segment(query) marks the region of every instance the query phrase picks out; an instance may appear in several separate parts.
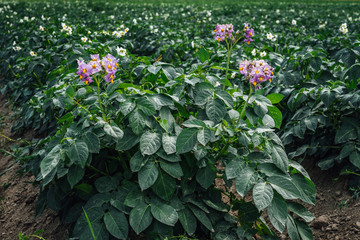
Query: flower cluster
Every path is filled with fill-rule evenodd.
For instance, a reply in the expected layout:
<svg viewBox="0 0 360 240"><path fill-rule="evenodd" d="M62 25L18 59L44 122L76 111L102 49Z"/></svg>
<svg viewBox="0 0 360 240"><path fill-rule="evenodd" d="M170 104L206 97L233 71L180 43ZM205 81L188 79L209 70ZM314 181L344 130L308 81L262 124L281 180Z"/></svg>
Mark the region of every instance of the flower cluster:
<svg viewBox="0 0 360 240"><path fill-rule="evenodd" d="M244 27L245 37L244 42L247 42L249 44L253 41L252 37L254 36L254 29L252 29L250 28L248 23L244 23Z"/></svg>
<svg viewBox="0 0 360 240"><path fill-rule="evenodd" d="M348 24L344 23L340 26L339 30L344 34L346 34L348 31L347 25Z"/></svg>
<svg viewBox="0 0 360 240"><path fill-rule="evenodd" d="M250 82L252 84L258 89L260 88L260 84L259 83L267 81L271 81L272 76L273 78L273 67L270 66L266 61L262 60L255 60L251 61L245 60L240 63L239 68L241 74L245 75L245 76Z"/></svg>
<svg viewBox="0 0 360 240"><path fill-rule="evenodd" d="M275 34L274 36L272 33L267 33L267 39L273 41L274 43L277 39L278 37L279 36Z"/></svg>
<svg viewBox="0 0 360 240"><path fill-rule="evenodd" d="M86 63L80 60L78 60L78 70L77 74L79 75L80 80L85 82L87 84L93 82L91 75L95 74L100 72L100 73L104 74L106 81L112 83L115 78L115 74L117 70L119 60L110 54L106 55L105 57L100 60L99 55L100 54L95 54L97 55L91 55L91 59L93 59L88 63Z"/></svg>
<svg viewBox="0 0 360 240"><path fill-rule="evenodd" d="M232 37L233 29L233 25L231 24L225 24L223 25L217 24L215 31L214 29L215 35L215 40L220 41L218 42L225 40L226 38L230 38Z"/></svg>
<svg viewBox="0 0 360 240"><path fill-rule="evenodd" d="M72 30L73 32L72 28L64 23L61 23L62 28L61 31L61 32L65 32L69 35L72 35Z"/></svg>

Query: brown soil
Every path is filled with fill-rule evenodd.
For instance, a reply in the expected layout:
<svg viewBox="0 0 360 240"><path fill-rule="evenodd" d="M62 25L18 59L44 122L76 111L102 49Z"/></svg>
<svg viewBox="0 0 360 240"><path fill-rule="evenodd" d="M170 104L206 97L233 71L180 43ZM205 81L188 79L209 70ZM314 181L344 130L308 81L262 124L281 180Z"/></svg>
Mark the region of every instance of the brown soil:
<svg viewBox="0 0 360 240"><path fill-rule="evenodd" d="M42 215L35 219L35 207L39 188L33 185L34 177L30 174L21 175L21 166L17 164L13 168L0 177L0 240L11 240L18 239L18 235L21 231L25 235L30 235L39 230L45 230L41 235L48 240L62 240L66 239L68 231L66 227L62 226L60 220L53 211L46 209ZM11 137L10 128L13 121L13 115L5 96L0 96L0 133L4 135L0 135L0 149L4 149L9 151L11 145L19 144L4 137L5 136ZM0 174L7 170L9 165L15 162L13 158L0 151ZM25 134L22 138L27 137L32 134Z"/></svg>
<svg viewBox="0 0 360 240"><path fill-rule="evenodd" d="M38 187L33 185L34 177L29 174L21 175L21 169L19 165L15 165L15 167L0 177L0 240L11 240L18 239L17 235L21 232L27 235L32 234L38 230L44 230L43 237L48 240L65 240L68 234L68 226L61 225L60 220L53 211L46 209L40 217L35 219L35 207L37 196L39 191ZM309 206L311 212L315 215L316 219L309 224L313 228L314 240L360 240L360 200L354 199L348 189L347 178L343 177L338 181L333 181L338 175L337 170L323 172L310 161L308 161L304 164L316 186L317 192L317 201L316 206ZM0 96L0 133L6 136L11 136L10 129L13 118L13 114L4 96ZM3 173L14 160L12 157L0 152L0 174ZM10 145L17 144L10 141L2 136L0 136L0 149L9 150ZM31 132L21 138L31 138ZM217 179L216 185L220 186L224 184ZM288 237L282 235L282 239L288 239ZM229 200L224 197L224 201Z"/></svg>

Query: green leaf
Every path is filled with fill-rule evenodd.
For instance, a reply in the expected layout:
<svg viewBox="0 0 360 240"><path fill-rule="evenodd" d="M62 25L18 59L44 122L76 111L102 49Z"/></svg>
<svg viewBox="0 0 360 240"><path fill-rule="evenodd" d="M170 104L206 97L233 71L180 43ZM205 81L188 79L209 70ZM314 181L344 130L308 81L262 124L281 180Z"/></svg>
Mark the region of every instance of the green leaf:
<svg viewBox="0 0 360 240"><path fill-rule="evenodd" d="M121 151L125 151L130 149L136 145L139 142L140 138L140 137L134 134L131 130L127 128L127 129L124 130L124 135L122 139L118 139L116 146L116 150Z"/></svg>
<svg viewBox="0 0 360 240"><path fill-rule="evenodd" d="M72 162L79 165L83 168L84 168L89 155L89 152L88 147L86 143L81 141L79 141L74 144L68 149L67 153L71 161Z"/></svg>
<svg viewBox="0 0 360 240"><path fill-rule="evenodd" d="M274 120L270 115L266 114L265 115L262 119L263 125L268 128L274 128L275 126L275 122Z"/></svg>
<svg viewBox="0 0 360 240"><path fill-rule="evenodd" d="M43 179L51 172L55 169L60 161L63 157L62 153L62 149L60 145L56 145L46 156L41 162L40 164L40 168Z"/></svg>
<svg viewBox="0 0 360 240"><path fill-rule="evenodd" d="M212 96L213 95L214 87L212 84L204 82L200 82L202 83L197 83L195 86L195 97L194 101L196 105L203 105L207 103L208 101Z"/></svg>
<svg viewBox="0 0 360 240"><path fill-rule="evenodd" d="M148 116L151 116L156 114L156 111L154 106L151 101L146 98L147 97L144 97L137 99L136 102L138 109L139 109L145 114Z"/></svg>
<svg viewBox="0 0 360 240"><path fill-rule="evenodd" d="M206 144L210 141L211 137L211 131L207 128L203 128L199 130L197 134L197 138L198 142L204 146L206 146Z"/></svg>
<svg viewBox="0 0 360 240"><path fill-rule="evenodd" d="M160 69L161 71L161 67L157 67L153 65L149 65L148 67L148 71L153 74L156 75L159 71Z"/></svg>
<svg viewBox="0 0 360 240"><path fill-rule="evenodd" d="M160 149L156 154L157 155L161 158L167 161L172 162L181 162L181 157L179 155L175 154L173 154L169 155L164 152L164 151Z"/></svg>
<svg viewBox="0 0 360 240"><path fill-rule="evenodd" d="M120 139L122 138L124 134L122 130L115 124L106 124L105 123L104 128L105 133L109 135L110 136L114 137L116 139Z"/></svg>
<svg viewBox="0 0 360 240"><path fill-rule="evenodd" d="M220 122L224 117L226 113L226 109L223 102L222 101L218 99L214 99L209 101L206 106L206 113L209 119L215 123L216 124Z"/></svg>
<svg viewBox="0 0 360 240"><path fill-rule="evenodd" d="M277 107L273 106L268 106L268 114L272 119L273 117L273 119L275 123L275 127L279 129L281 128L282 122L283 117L281 112Z"/></svg>
<svg viewBox="0 0 360 240"><path fill-rule="evenodd" d="M195 232L197 227L197 223L196 219L194 215L188 208L181 209L183 210L178 211L178 215L180 222L184 229L189 235L193 235Z"/></svg>
<svg viewBox="0 0 360 240"><path fill-rule="evenodd" d="M197 171L196 178L197 181L203 188L208 189L214 182L216 177L216 173L208 163L207 166L204 168L202 168Z"/></svg>
<svg viewBox="0 0 360 240"><path fill-rule="evenodd" d="M136 105L135 104L134 102L128 100L124 101L120 106L120 109L121 113L125 116L127 115L134 110Z"/></svg>
<svg viewBox="0 0 360 240"><path fill-rule="evenodd" d="M74 89L71 85L67 87L66 90L66 94L71 97L73 98L75 95L75 90Z"/></svg>
<svg viewBox="0 0 360 240"><path fill-rule="evenodd" d="M192 211L195 216L206 228L212 232L214 232L214 230L212 224L210 220L205 212L196 207L189 205L190 210Z"/></svg>
<svg viewBox="0 0 360 240"><path fill-rule="evenodd" d="M71 189L83 178L85 171L86 170L78 165L73 165L69 170L69 171L67 175L67 179L71 187Z"/></svg>
<svg viewBox="0 0 360 240"><path fill-rule="evenodd" d="M192 150L197 142L197 135L198 129L196 128L186 128L188 129L183 129L181 133L178 135L176 143L176 153L179 154L188 152Z"/></svg>
<svg viewBox="0 0 360 240"><path fill-rule="evenodd" d="M156 153L161 146L162 145L161 140L161 135L158 133L150 131L147 131L141 136L140 141L140 150L143 155L152 155Z"/></svg>
<svg viewBox="0 0 360 240"><path fill-rule="evenodd" d="M329 90L331 89L326 88L322 90L320 94L320 98L323 103L324 103L327 108L330 107L335 99L335 93L331 91Z"/></svg>
<svg viewBox="0 0 360 240"><path fill-rule="evenodd" d="M119 239L126 239L128 235L129 228L127 219L123 213L119 211L114 208L110 208L110 209L104 216L104 222L107 229L111 235Z"/></svg>
<svg viewBox="0 0 360 240"><path fill-rule="evenodd" d="M307 208L300 204L295 202L288 202L288 209L293 212L297 214L299 217L303 218L306 222L310 222L315 218L314 216Z"/></svg>
<svg viewBox="0 0 360 240"><path fill-rule="evenodd" d="M139 151L135 153L130 160L130 168L132 172L138 172L144 164L144 158L140 151Z"/></svg>
<svg viewBox="0 0 360 240"><path fill-rule="evenodd" d="M274 197L271 203L267 209L267 213L269 217L271 223L275 228L277 230L282 233L284 231L288 214L287 209L287 205L284 199L279 194L275 192Z"/></svg>
<svg viewBox="0 0 360 240"><path fill-rule="evenodd" d="M140 187L142 191L150 187L154 184L158 177L159 171L155 161L148 161L141 169L138 174L138 178Z"/></svg>
<svg viewBox="0 0 360 240"><path fill-rule="evenodd" d="M130 207L135 207L140 204L144 203L144 201L145 197L143 192L136 190L129 192L126 197L124 201L124 205Z"/></svg>
<svg viewBox="0 0 360 240"><path fill-rule="evenodd" d="M290 177L284 176L272 176L268 178L268 182L270 182L271 186L285 199L294 199L301 198L301 194L296 185Z"/></svg>
<svg viewBox="0 0 360 240"><path fill-rule="evenodd" d="M253 168L247 167L245 167L240 173L239 177L236 178L235 183L235 187L238 194L242 197L244 197L248 191L252 188L255 183L257 182L258 176L257 172L255 172Z"/></svg>
<svg viewBox="0 0 360 240"><path fill-rule="evenodd" d="M203 63L208 60L209 60L210 56L206 49L203 47L201 47L199 51L199 57L201 62Z"/></svg>
<svg viewBox="0 0 360 240"><path fill-rule="evenodd" d="M314 132L315 132L315 131L317 127L318 122L318 118L315 116L311 116L305 119L304 120L306 127L310 130Z"/></svg>
<svg viewBox="0 0 360 240"><path fill-rule="evenodd" d="M176 153L176 143L177 137L175 136L171 136L166 133L165 132L162 136L162 146L166 154L171 154Z"/></svg>
<svg viewBox="0 0 360 240"><path fill-rule="evenodd" d="M304 222L299 220L295 219L295 222L297 226L298 231L301 237L301 239L305 240L309 239L313 239L313 236L311 228Z"/></svg>
<svg viewBox="0 0 360 240"><path fill-rule="evenodd" d="M356 151L353 151L350 155L349 159L352 164L358 168L360 168L360 152L358 150L354 150Z"/></svg>
<svg viewBox="0 0 360 240"><path fill-rule="evenodd" d="M337 131L335 137L335 144L344 143L351 139L355 139L358 137L357 134L357 129L356 125L358 122L357 120L350 118L345 118L343 121L342 125L340 127Z"/></svg>
<svg viewBox="0 0 360 240"><path fill-rule="evenodd" d="M288 233L289 236L291 240L301 240L300 236L295 223L293 217L290 215L289 214L287 220L286 225Z"/></svg>
<svg viewBox="0 0 360 240"><path fill-rule="evenodd" d="M87 144L89 152L92 153L99 153L100 149L100 141L97 135L91 132L87 132L82 138L83 141Z"/></svg>
<svg viewBox="0 0 360 240"><path fill-rule="evenodd" d="M284 97L284 95L277 93L273 93L266 96L269 100L270 100L272 104L276 104L280 102Z"/></svg>
<svg viewBox="0 0 360 240"><path fill-rule="evenodd" d="M188 128L205 128L207 127L205 123L201 120L194 118L190 119L189 119L182 123L182 125Z"/></svg>
<svg viewBox="0 0 360 240"><path fill-rule="evenodd" d="M179 178L183 176L183 172L181 166L178 162L173 163L171 162L161 161L160 163L160 167L171 176L174 178Z"/></svg>
<svg viewBox="0 0 360 240"><path fill-rule="evenodd" d="M101 193L104 193L109 192L116 189L117 188L119 183L117 179L114 177L106 176L102 176L104 177L97 178L95 182L95 186L97 191Z"/></svg>
<svg viewBox="0 0 360 240"><path fill-rule="evenodd" d="M120 84L120 82L121 81L118 80L114 81L115 82L109 84L107 87L106 91L108 95L111 95L117 88Z"/></svg>
<svg viewBox="0 0 360 240"><path fill-rule="evenodd" d="M151 212L154 218L165 225L174 226L178 220L178 215L175 209L171 206L157 201L153 201L152 203L151 201Z"/></svg>
<svg viewBox="0 0 360 240"><path fill-rule="evenodd" d="M280 169L285 173L287 173L288 167L288 158L285 152L282 147L277 145L271 144L271 150L273 163Z"/></svg>
<svg viewBox="0 0 360 240"><path fill-rule="evenodd" d="M245 165L245 163L243 159L237 158L235 159L234 159L226 165L226 169L225 170L226 176L228 180L231 179L242 176L240 174L243 169L244 169Z"/></svg>
<svg viewBox="0 0 360 240"><path fill-rule="evenodd" d="M145 120L146 120L144 115L140 110L136 109L130 114L129 118L130 126L134 133L138 135L139 135L143 132L145 125Z"/></svg>
<svg viewBox="0 0 360 240"><path fill-rule="evenodd" d="M261 211L267 207L271 202L273 198L273 190L270 185L264 182L255 184L253 190L253 199L256 206L259 211Z"/></svg>
<svg viewBox="0 0 360 240"><path fill-rule="evenodd" d="M217 89L216 91L215 89L215 95L219 98L224 101L224 103L228 106L226 107L233 108L234 103L233 100L232 96L231 96L228 92Z"/></svg>
<svg viewBox="0 0 360 240"><path fill-rule="evenodd" d="M129 220L130 225L134 231L138 234L145 230L148 226L149 227L152 222L153 218L151 214L150 207L150 205L145 205L147 204L143 203L136 206L136 207L131 210Z"/></svg>
<svg viewBox="0 0 360 240"><path fill-rule="evenodd" d="M167 174L162 171L159 171L159 174L157 179L153 185L152 184L152 189L155 194L161 198L167 201L171 200L172 197L176 189L176 183L175 179L171 177Z"/></svg>

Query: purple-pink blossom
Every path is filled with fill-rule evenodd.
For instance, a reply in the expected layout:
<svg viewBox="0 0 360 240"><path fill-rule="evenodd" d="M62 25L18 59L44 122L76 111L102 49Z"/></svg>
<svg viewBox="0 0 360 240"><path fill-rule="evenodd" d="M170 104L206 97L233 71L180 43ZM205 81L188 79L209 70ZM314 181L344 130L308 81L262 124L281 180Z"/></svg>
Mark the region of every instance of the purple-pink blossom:
<svg viewBox="0 0 360 240"><path fill-rule="evenodd" d="M253 41L252 37L254 36L254 29L252 29L250 28L248 23L244 23L244 27L245 37L244 42L247 42L249 44Z"/></svg>
<svg viewBox="0 0 360 240"><path fill-rule="evenodd" d="M261 82L270 81L271 83L271 77L272 79L273 75L274 68L269 65L266 61L262 60L255 60L251 61L245 60L239 64L239 70L241 74L245 75L246 79L250 81L250 83L254 85L257 89L261 88L260 85Z"/></svg>
<svg viewBox="0 0 360 240"><path fill-rule="evenodd" d="M231 39L232 35L234 29L232 24L222 24L224 25L217 24L215 31L214 29L215 35L215 40L220 41L218 42L222 41L227 38Z"/></svg>
<svg viewBox="0 0 360 240"><path fill-rule="evenodd" d="M91 55L91 59L92 59L90 62L86 63L84 61L78 60L78 69L77 73L79 76L80 80L85 82L87 84L93 82L91 75L102 73L101 77L105 76L105 80L108 82L112 82L115 78L115 74L117 70L118 64L119 59L115 59L111 54L106 55L103 59L100 60L100 58L99 54L94 54L96 55Z"/></svg>

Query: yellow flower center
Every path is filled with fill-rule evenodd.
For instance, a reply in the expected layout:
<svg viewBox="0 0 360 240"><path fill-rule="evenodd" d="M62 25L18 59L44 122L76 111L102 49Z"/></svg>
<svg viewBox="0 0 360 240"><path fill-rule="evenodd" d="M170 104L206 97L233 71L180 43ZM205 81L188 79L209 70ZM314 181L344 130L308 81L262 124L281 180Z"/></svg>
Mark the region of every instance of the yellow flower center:
<svg viewBox="0 0 360 240"><path fill-rule="evenodd" d="M221 40L221 38L219 36L218 39L219 43Z"/></svg>
<svg viewBox="0 0 360 240"><path fill-rule="evenodd" d="M95 58L91 61L97 61L97 58Z"/></svg>
<svg viewBox="0 0 360 240"><path fill-rule="evenodd" d="M224 32L226 30L222 29L221 28L221 32Z"/></svg>
<svg viewBox="0 0 360 240"><path fill-rule="evenodd" d="M95 69L96 68L96 64L93 64L92 67L93 68Z"/></svg>
<svg viewBox="0 0 360 240"><path fill-rule="evenodd" d="M112 59L108 58L108 61L111 62L111 60Z"/></svg>
<svg viewBox="0 0 360 240"><path fill-rule="evenodd" d="M251 35L249 36L253 36L252 32L248 33Z"/></svg>
<svg viewBox="0 0 360 240"><path fill-rule="evenodd" d="M110 65L106 66L109 68L107 69L111 69L111 66Z"/></svg>
<svg viewBox="0 0 360 240"><path fill-rule="evenodd" d="M88 84L90 82L87 80L86 79L85 84Z"/></svg>
<svg viewBox="0 0 360 240"><path fill-rule="evenodd" d="M248 41L248 44L250 44L250 41Z"/></svg>
<svg viewBox="0 0 360 240"><path fill-rule="evenodd" d="M268 68L265 68L265 71L268 71Z"/></svg>
<svg viewBox="0 0 360 240"><path fill-rule="evenodd" d="M261 77L258 79L261 81L263 81L263 78Z"/></svg>
<svg viewBox="0 0 360 240"><path fill-rule="evenodd" d="M116 63L116 66L119 67L118 63Z"/></svg>
<svg viewBox="0 0 360 240"><path fill-rule="evenodd" d="M271 82L271 79L269 79L269 82Z"/></svg>
<svg viewBox="0 0 360 240"><path fill-rule="evenodd" d="M84 76L80 75L80 79L84 78L82 77Z"/></svg>
<svg viewBox="0 0 360 240"><path fill-rule="evenodd" d="M215 32L217 32L216 28L214 31Z"/></svg>
<svg viewBox="0 0 360 240"><path fill-rule="evenodd" d="M258 84L255 82L253 82L253 85L256 86Z"/></svg>
<svg viewBox="0 0 360 240"><path fill-rule="evenodd" d="M83 72L83 73L87 73L85 72L87 71L84 67Z"/></svg>
<svg viewBox="0 0 360 240"><path fill-rule="evenodd" d="M257 70L256 69L255 74L258 74L260 72Z"/></svg>
<svg viewBox="0 0 360 240"><path fill-rule="evenodd" d="M240 67L241 72L243 69L243 67Z"/></svg>

